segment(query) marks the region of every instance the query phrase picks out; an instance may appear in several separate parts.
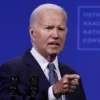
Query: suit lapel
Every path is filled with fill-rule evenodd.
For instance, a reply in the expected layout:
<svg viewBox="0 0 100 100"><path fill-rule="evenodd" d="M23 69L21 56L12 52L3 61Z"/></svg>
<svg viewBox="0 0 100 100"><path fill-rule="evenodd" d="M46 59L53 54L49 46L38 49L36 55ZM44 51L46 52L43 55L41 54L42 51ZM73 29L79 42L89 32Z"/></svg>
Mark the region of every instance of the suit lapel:
<svg viewBox="0 0 100 100"><path fill-rule="evenodd" d="M64 67L60 62L58 63L61 76L62 78L66 73L66 72Z"/></svg>
<svg viewBox="0 0 100 100"><path fill-rule="evenodd" d="M39 73L39 77L40 75L39 80L39 84L40 88L47 87L51 86L50 85L50 84L48 80L45 75L40 66L33 56L31 54L29 49L23 56L24 62L26 63L26 67L28 67L29 75L30 78L32 76L32 72L34 76L34 73ZM46 84L45 85L45 83L46 83ZM44 84L44 85L43 86L43 84ZM42 86L41 87L41 85L42 85Z"/></svg>

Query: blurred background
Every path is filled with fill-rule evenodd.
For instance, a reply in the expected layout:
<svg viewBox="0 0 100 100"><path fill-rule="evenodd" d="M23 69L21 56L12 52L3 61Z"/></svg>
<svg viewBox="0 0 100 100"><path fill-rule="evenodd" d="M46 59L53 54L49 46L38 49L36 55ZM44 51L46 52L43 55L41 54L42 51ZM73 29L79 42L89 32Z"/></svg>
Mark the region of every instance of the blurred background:
<svg viewBox="0 0 100 100"><path fill-rule="evenodd" d="M52 3L57 4L61 6L67 11L68 15L68 32L66 41L65 46L63 50L59 56L59 60L64 63L70 66L78 72L81 76L83 82L83 86L86 94L87 100L100 100L100 77L99 79L100 73L100 58L99 60L100 54L100 1L98 0L71 0L0 0L0 65L1 65L8 60L14 57L22 55L28 48L31 48L31 43L29 35L29 18L32 11L39 5L45 3Z"/></svg>

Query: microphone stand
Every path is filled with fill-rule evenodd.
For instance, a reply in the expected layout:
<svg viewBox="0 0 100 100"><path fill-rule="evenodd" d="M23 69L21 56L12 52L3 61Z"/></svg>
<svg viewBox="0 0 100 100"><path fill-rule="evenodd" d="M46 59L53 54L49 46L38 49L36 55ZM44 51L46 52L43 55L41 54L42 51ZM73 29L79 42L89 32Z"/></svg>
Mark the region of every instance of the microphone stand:
<svg viewBox="0 0 100 100"><path fill-rule="evenodd" d="M29 92L23 93L21 91L20 92L18 88L19 78L19 74L17 73L13 73L15 74L11 76L13 76L11 79L11 85L9 89L9 92L11 100L16 100L15 95L16 94L18 94L23 97L23 100L25 100L26 96L30 96L29 100L34 100L35 96L38 91L38 85L39 77L38 73L33 73L35 74L32 73L30 80L29 80L31 85L29 89ZM18 75L17 76L17 74L18 74Z"/></svg>
<svg viewBox="0 0 100 100"><path fill-rule="evenodd" d="M15 95L18 90L18 81L19 81L17 77L12 77L11 80L11 88L10 86L9 91L11 99L12 100L16 100L15 97Z"/></svg>
<svg viewBox="0 0 100 100"><path fill-rule="evenodd" d="M34 100L35 96L38 91L38 83L39 77L35 75L30 79L31 86L30 89L30 99L28 100Z"/></svg>
<svg viewBox="0 0 100 100"><path fill-rule="evenodd" d="M35 87L31 87L30 89L31 93L30 96L30 100L34 100L34 99L36 92L36 88Z"/></svg>

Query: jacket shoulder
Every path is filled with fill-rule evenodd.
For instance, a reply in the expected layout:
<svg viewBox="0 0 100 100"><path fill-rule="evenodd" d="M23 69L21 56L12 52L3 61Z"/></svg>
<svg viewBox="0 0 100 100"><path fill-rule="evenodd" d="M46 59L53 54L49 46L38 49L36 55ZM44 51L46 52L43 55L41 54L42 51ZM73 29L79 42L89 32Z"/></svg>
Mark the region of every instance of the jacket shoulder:
<svg viewBox="0 0 100 100"><path fill-rule="evenodd" d="M10 64L11 65L19 63L21 63L23 58L21 57L23 56L20 56L13 58L7 61L0 66L5 65L7 64L8 66Z"/></svg>
<svg viewBox="0 0 100 100"><path fill-rule="evenodd" d="M21 56L17 56L19 57L16 57L7 61L1 65L0 70L1 71L5 71L9 72L9 71L18 69L21 64L22 66L23 61L23 57Z"/></svg>

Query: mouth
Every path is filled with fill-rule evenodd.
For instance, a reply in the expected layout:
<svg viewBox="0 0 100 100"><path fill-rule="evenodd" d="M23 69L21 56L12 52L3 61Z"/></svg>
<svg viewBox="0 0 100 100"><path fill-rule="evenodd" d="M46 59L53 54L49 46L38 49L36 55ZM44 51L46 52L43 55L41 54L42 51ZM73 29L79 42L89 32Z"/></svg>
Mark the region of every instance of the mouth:
<svg viewBox="0 0 100 100"><path fill-rule="evenodd" d="M60 43L56 42L52 42L47 45L56 46L60 46Z"/></svg>

